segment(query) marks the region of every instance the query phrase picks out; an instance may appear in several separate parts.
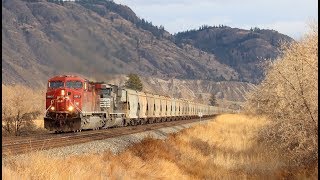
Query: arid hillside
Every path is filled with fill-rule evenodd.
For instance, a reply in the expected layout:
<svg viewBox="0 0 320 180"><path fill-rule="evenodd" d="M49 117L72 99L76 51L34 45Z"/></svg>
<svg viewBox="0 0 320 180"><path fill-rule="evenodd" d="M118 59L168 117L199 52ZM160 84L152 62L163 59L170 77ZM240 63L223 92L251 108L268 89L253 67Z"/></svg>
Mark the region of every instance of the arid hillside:
<svg viewBox="0 0 320 180"><path fill-rule="evenodd" d="M167 77L189 79L218 80L238 80L238 73L228 66L218 62L213 54L202 52L202 56L199 56L199 49L191 47L187 50L178 47L169 39L165 37L166 31L162 31L162 36L157 36L150 30L145 30L145 26L140 27L122 13L131 12L130 8L117 5L111 1L70 2L60 4L42 1L2 0L2 66L3 84L21 83L34 86L43 85L49 76L61 73L77 73L87 76L104 77L108 74L126 74L131 72L146 76L153 76L161 78ZM97 8L101 8L106 13L97 12Z"/></svg>
<svg viewBox="0 0 320 180"><path fill-rule="evenodd" d="M184 33L174 36L167 32L163 26L158 27L147 21L138 17L129 7L117 4L111 1L98 0L57 3L59 1L33 0L29 1L19 0L2 0L2 67L3 83L7 84L18 83L34 86L43 86L49 76L62 73L76 73L96 78L117 74L137 73L143 76L152 76L157 78L196 79L210 81L243 81L256 82L260 79L253 74L263 74L263 69L255 69L257 58L274 58L279 54L275 43L280 39L291 39L286 36L273 31L260 32L220 27L208 29L208 33L198 31L196 40ZM231 62L238 62L236 66Z"/></svg>
<svg viewBox="0 0 320 180"><path fill-rule="evenodd" d="M176 98L182 98L187 99L206 104L209 104L210 95L215 94L218 101L219 106L232 109L237 110L241 108L242 104L246 99L246 95L250 92L255 89L255 85L250 83L231 81L224 81L218 82L202 80L191 80L169 79L163 79L151 77L141 77L143 84L143 91L161 95L164 95ZM104 79L105 82L122 86L128 78L124 75L119 75L115 76L110 76L106 79Z"/></svg>
<svg viewBox="0 0 320 180"><path fill-rule="evenodd" d="M266 59L274 60L280 55L281 50L280 48L283 43L295 42L293 39L274 30L254 28L247 30L219 25L221 26L205 26L201 27L197 30L189 30L184 32L180 32L175 35L175 42L178 46L183 47L187 45L191 45L209 53L215 54L218 61L235 69L239 74L240 81L245 81L253 83L259 83L264 77L263 73L264 73L263 65Z"/></svg>

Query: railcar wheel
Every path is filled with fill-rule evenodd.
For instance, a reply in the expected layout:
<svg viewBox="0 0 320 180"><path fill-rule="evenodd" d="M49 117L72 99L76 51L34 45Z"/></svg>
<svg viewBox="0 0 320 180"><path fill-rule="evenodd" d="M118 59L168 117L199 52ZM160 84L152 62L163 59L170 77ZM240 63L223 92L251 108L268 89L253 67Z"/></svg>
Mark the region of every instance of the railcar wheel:
<svg viewBox="0 0 320 180"><path fill-rule="evenodd" d="M131 120L130 123L131 126L134 126L135 124L133 120Z"/></svg>

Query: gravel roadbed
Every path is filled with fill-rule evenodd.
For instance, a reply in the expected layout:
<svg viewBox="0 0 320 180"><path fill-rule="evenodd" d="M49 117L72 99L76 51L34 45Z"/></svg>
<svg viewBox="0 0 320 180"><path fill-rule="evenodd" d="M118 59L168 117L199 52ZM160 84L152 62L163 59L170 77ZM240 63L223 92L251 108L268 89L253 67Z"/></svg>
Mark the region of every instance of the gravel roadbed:
<svg viewBox="0 0 320 180"><path fill-rule="evenodd" d="M94 153L100 153L109 150L115 154L116 154L122 151L132 144L141 142L145 137L151 137L157 139L166 139L169 134L176 133L183 129L191 127L195 125L206 124L209 120L203 120L205 121L191 123L175 126L163 128L155 130L146 131L144 132L127 135L101 140L93 141L85 143L68 146L50 149L41 151L45 155L49 157L64 157L72 155L76 155ZM29 154L22 154L15 156L2 158L3 162L7 160L12 158L17 159L23 158Z"/></svg>

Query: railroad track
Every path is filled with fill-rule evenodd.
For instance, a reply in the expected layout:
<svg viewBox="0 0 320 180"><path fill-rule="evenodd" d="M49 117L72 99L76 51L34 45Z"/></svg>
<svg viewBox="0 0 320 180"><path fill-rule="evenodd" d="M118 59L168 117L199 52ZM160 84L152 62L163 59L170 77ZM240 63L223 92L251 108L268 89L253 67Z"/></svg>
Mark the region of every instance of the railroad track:
<svg viewBox="0 0 320 180"><path fill-rule="evenodd" d="M92 141L105 139L119 136L137 133L145 131L174 126L179 125L186 124L199 121L199 119L192 119L190 120L184 120L165 122L158 123L133 126L114 128L106 129L91 131L85 131L74 133L55 134L51 133L39 135L35 135L23 137L11 138L2 138L2 156L8 156L22 154L34 151L45 150L53 148L74 145ZM203 118L202 120L212 119L214 117L209 117L207 118Z"/></svg>

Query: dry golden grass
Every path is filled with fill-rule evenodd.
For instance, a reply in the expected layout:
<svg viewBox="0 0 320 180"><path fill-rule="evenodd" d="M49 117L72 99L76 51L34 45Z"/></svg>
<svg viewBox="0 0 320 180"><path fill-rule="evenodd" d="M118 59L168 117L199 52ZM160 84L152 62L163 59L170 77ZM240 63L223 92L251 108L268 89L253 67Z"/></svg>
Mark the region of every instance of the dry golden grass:
<svg viewBox="0 0 320 180"><path fill-rule="evenodd" d="M38 119L33 120L34 125L38 128L44 128L44 121L43 118L42 120L40 116Z"/></svg>
<svg viewBox="0 0 320 180"><path fill-rule="evenodd" d="M316 166L310 170L301 170L289 169L283 164L280 155L267 153L264 148L257 141L257 135L259 130L269 123L267 119L260 117L251 117L243 115L235 115L229 114L218 116L215 120L210 122L206 125L198 125L180 132L172 135L167 140L146 139L140 143L134 145L117 155L107 152L100 154L94 154L78 156L71 156L64 158L49 158L45 155L40 153L36 153L22 160L5 162L2 168L2 178L5 179L275 179L291 179L295 177L298 179L316 179L318 176Z"/></svg>

